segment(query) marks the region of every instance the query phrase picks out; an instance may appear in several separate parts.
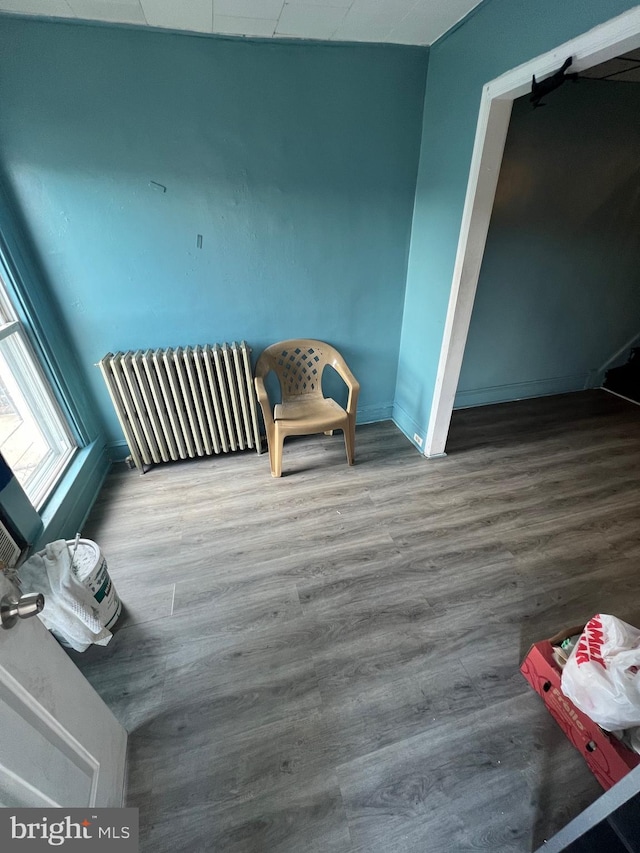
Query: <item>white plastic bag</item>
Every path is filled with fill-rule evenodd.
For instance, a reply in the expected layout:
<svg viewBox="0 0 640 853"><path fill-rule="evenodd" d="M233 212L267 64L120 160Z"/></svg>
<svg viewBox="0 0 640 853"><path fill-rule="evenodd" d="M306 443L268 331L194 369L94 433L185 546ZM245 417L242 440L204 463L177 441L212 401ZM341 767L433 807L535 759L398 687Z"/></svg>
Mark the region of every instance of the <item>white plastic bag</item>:
<svg viewBox="0 0 640 853"><path fill-rule="evenodd" d="M71 566L71 555L65 540L61 539L47 544L44 550L35 554L21 566L19 573L23 588L45 594L45 608L38 616L45 626L51 630L67 645L79 652L85 651L91 644L106 645L113 635L102 623L96 601L90 589L75 576Z"/></svg>
<svg viewBox="0 0 640 853"><path fill-rule="evenodd" d="M598 614L590 620L563 669L561 684L563 693L581 710L605 730L611 731L640 725L640 630L610 615Z"/></svg>

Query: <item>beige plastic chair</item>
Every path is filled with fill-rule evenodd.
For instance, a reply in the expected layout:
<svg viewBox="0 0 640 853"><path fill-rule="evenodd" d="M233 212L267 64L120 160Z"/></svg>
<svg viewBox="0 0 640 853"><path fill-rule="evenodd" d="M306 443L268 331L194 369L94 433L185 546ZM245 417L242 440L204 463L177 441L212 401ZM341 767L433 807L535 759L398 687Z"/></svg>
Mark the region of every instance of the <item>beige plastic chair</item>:
<svg viewBox="0 0 640 853"><path fill-rule="evenodd" d="M298 339L284 341L274 344L264 350L257 361L255 373L255 386L265 422L272 477L280 477L282 472L282 457L284 440L287 436L323 433L329 434L336 429L343 430L348 464L353 466L355 455L355 426L357 403L360 386L338 351L324 342L310 339ZM332 399L323 397L321 382L323 370L327 364L333 367L346 384L349 392L346 411ZM264 381L270 371L275 372L280 385L282 402L276 405L272 411Z"/></svg>

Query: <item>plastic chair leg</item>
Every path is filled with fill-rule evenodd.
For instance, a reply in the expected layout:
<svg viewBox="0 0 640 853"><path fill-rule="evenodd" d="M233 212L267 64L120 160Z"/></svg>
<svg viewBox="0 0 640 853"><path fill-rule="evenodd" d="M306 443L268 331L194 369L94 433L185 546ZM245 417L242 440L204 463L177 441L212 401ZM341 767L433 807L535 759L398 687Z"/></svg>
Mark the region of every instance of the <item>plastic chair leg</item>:
<svg viewBox="0 0 640 853"><path fill-rule="evenodd" d="M350 466L354 465L355 457L355 424L354 419L350 419L348 424L344 431L344 436L347 459L348 463Z"/></svg>
<svg viewBox="0 0 640 853"><path fill-rule="evenodd" d="M280 478L282 473L282 461L284 437L279 435L275 434L272 441L269 446L270 461L271 467L271 475L275 478Z"/></svg>
<svg viewBox="0 0 640 853"><path fill-rule="evenodd" d="M276 431L274 425L267 425L267 442L269 457L271 473L273 477L279 477L281 473L282 445L282 440L276 435ZM280 450L278 453L278 444L280 444Z"/></svg>

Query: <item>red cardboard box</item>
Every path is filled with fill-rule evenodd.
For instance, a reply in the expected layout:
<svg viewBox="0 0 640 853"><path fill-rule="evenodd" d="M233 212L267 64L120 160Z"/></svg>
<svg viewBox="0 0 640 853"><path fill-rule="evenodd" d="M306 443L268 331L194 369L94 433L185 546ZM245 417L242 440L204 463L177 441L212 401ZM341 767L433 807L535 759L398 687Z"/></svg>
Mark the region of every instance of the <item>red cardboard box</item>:
<svg viewBox="0 0 640 853"><path fill-rule="evenodd" d="M551 638L533 645L522 664L521 671L527 681L542 698L548 710L573 744L581 753L591 770L606 791L640 763L640 755L627 748L612 735L605 732L569 700L561 691L561 671L553 659L552 646L565 638L582 632L584 625L563 631Z"/></svg>

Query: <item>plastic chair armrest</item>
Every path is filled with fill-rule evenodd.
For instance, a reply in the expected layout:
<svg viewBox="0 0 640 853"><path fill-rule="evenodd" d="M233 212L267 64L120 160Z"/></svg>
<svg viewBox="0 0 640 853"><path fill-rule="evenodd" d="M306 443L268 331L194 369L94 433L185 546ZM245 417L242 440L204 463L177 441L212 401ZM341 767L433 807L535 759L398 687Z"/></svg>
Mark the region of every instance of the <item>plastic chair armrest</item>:
<svg viewBox="0 0 640 853"><path fill-rule="evenodd" d="M346 411L350 414L355 413L360 388L360 384L343 360L337 359L333 361L332 365L338 374L343 380L347 386L349 393Z"/></svg>
<svg viewBox="0 0 640 853"><path fill-rule="evenodd" d="M261 407L266 427L268 431L274 424L271 406L263 379L262 377L255 377L254 381L257 397Z"/></svg>
<svg viewBox="0 0 640 853"><path fill-rule="evenodd" d="M347 384L349 389L349 395L346 410L351 415L356 413L360 388L360 384L355 379L352 385Z"/></svg>

